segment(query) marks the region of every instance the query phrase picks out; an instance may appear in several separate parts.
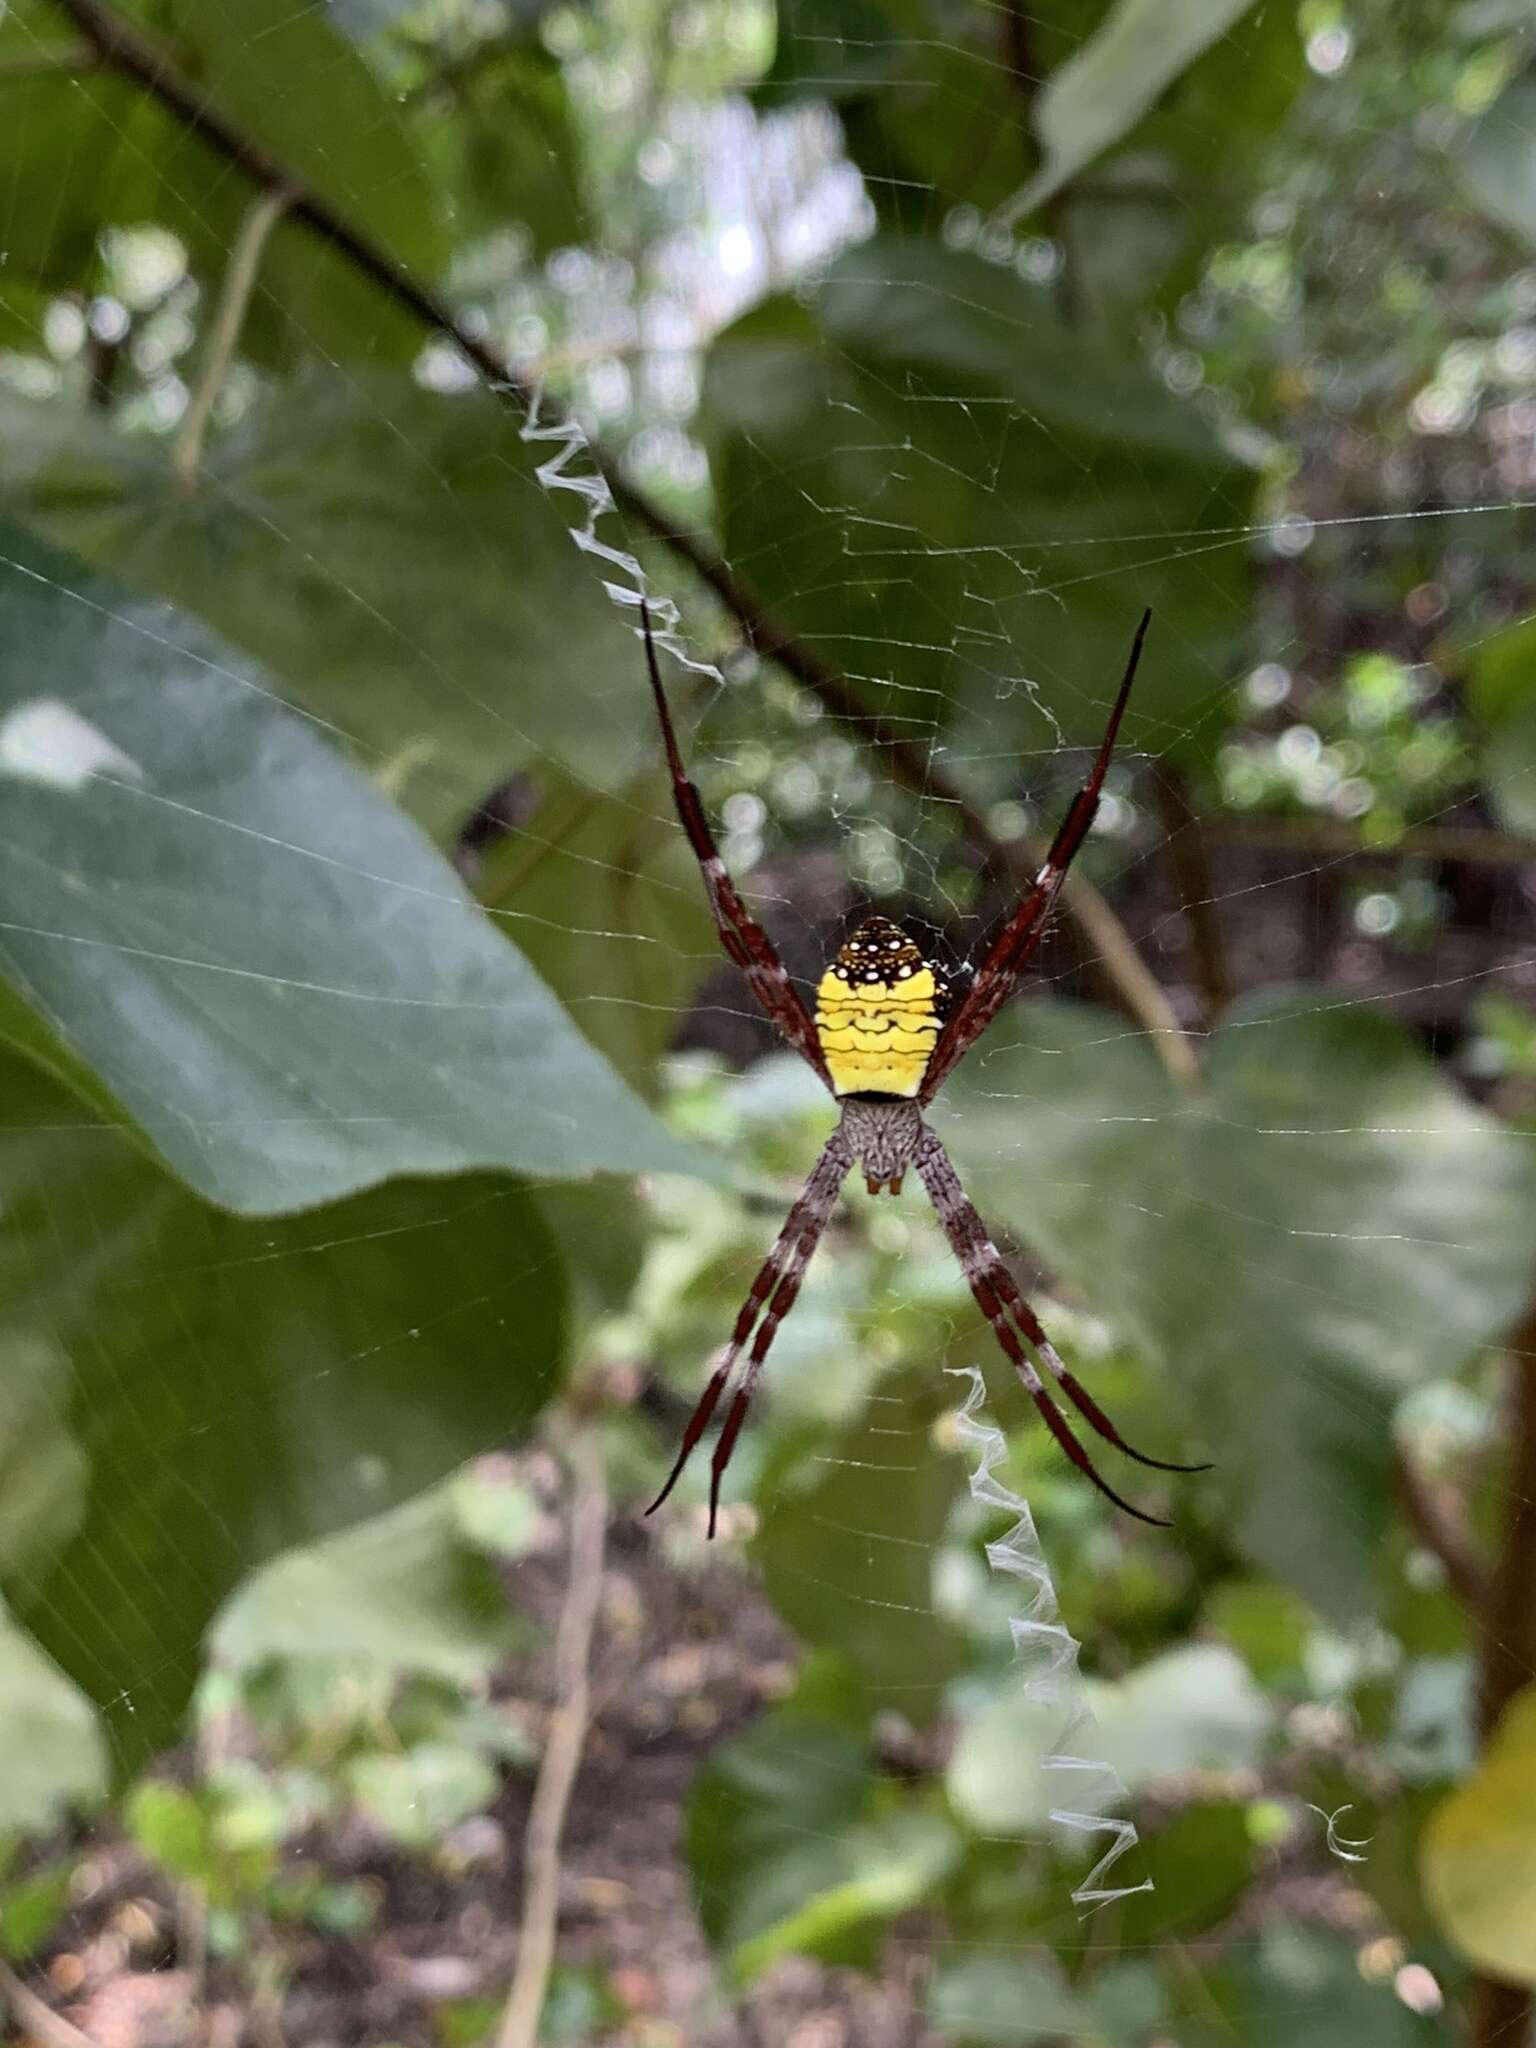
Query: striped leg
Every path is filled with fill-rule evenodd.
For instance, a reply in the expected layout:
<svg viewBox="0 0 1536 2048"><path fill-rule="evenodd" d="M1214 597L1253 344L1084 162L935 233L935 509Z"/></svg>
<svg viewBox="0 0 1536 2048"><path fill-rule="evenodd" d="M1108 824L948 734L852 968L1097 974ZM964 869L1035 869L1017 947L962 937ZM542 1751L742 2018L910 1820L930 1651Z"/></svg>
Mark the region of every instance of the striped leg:
<svg viewBox="0 0 1536 2048"><path fill-rule="evenodd" d="M976 1300L1060 1448L1100 1491L1130 1515L1162 1527L1169 1524L1132 1506L1102 1479L1080 1445L1020 1342L1020 1332L1045 1362L1071 1402L1100 1435L1138 1461L1164 1470L1189 1471L1208 1468L1170 1464L1145 1457L1127 1445L1107 1416L1066 1367L1017 1288L936 1135L929 1131L914 1161Z"/></svg>
<svg viewBox="0 0 1536 2048"><path fill-rule="evenodd" d="M714 1536L721 1482L739 1434L753 1388L778 1327L796 1297L809 1262L831 1216L839 1189L854 1160L840 1128L829 1140L750 1289L728 1342L686 1427L679 1453L664 1485L646 1513L653 1513L667 1499L733 1376L742 1349L756 1324L750 1355L722 1427L711 1461L709 1536Z"/></svg>
<svg viewBox="0 0 1536 2048"><path fill-rule="evenodd" d="M743 972L756 999L787 1040L831 1090L832 1081L814 1024L765 932L747 912L712 838L699 794L684 769L658 667L649 608L642 599L640 609L648 669L679 818L703 875L716 925L725 953Z"/></svg>
<svg viewBox="0 0 1536 2048"><path fill-rule="evenodd" d="M1151 615L1147 610L1140 621L1103 738L1086 782L1073 798L1032 887L992 943L959 1003L949 1013L925 1072L920 1101L931 1102L946 1076L986 1027L1007 998L1039 942L1067 872L1095 818L1118 731L1135 677Z"/></svg>

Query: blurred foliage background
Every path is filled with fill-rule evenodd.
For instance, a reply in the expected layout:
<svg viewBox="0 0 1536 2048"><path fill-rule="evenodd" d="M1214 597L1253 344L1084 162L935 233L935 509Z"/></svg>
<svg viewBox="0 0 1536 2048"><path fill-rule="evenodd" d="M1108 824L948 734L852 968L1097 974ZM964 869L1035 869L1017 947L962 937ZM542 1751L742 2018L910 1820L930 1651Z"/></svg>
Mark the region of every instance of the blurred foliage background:
<svg viewBox="0 0 1536 2048"><path fill-rule="evenodd" d="M23 2038L68 2044L589 2042L883 2048L1523 2041L1536 1982L1536 962L1536 630L1528 557L1536 479L1536 9L1529 0L720 0L8 0L0 13L0 1586L0 1991ZM919 1197L847 1197L778 1343L710 1545L699 1474L643 1521L704 1371L827 1128L827 1102L723 963L664 782L627 594L642 584L681 617L668 683L726 857L802 979L871 903L963 963L1019 893L1099 731L1140 608L1157 617L1106 802L1060 927L935 1114L1055 1339L1132 1439L1212 1471L1139 1480L1167 1532L1120 1518L1044 1442ZM1081 1691L1137 1835L1092 1914L1072 1902L1099 1850L1063 1824L1010 1634L1030 1587L987 1563L1009 1519L973 1498L954 1371L977 1365L1081 1658Z"/></svg>

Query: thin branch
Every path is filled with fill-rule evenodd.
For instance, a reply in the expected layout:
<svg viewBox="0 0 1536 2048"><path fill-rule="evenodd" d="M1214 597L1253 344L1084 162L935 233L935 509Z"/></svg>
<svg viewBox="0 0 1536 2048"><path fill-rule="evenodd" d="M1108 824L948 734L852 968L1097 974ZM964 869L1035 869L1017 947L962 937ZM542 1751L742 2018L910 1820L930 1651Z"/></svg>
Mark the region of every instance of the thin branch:
<svg viewBox="0 0 1536 2048"><path fill-rule="evenodd" d="M589 1719L591 1647L601 1594L608 1502L599 1447L589 1429L575 1438L570 1455L574 1483L568 1581L557 1630L555 1650L556 1705L550 1721L525 1833L523 1907L514 1976L497 2033L497 2048L535 2048L555 1949L559 1901L561 1844L567 1808L578 1771Z"/></svg>
<svg viewBox="0 0 1536 2048"><path fill-rule="evenodd" d="M1514 1453L1508 1480L1508 1508L1503 1542L1485 1609L1479 1726L1486 1746L1512 1697L1536 1675L1536 1303L1534 1299L1508 1340L1510 1367L1509 1397ZM1530 1990L1486 1975L1475 1980L1471 2037L1473 2048L1506 2048L1525 2039L1533 2007Z"/></svg>
<svg viewBox="0 0 1536 2048"><path fill-rule="evenodd" d="M171 448L170 467L179 488L190 494L196 487L206 432L217 398L224 385L258 277L261 258L271 234L293 196L288 188L273 185L258 192L243 215L222 284L207 342L204 364Z"/></svg>
<svg viewBox="0 0 1536 2048"><path fill-rule="evenodd" d="M1484 1613L1489 1593L1490 1575L1464 1518L1460 1502L1450 1488L1433 1482L1415 1466L1408 1453L1398 1446L1393 1459L1397 1487L1406 1514L1419 1541L1441 1562L1448 1582L1469 1614L1476 1619Z"/></svg>
<svg viewBox="0 0 1536 2048"><path fill-rule="evenodd" d="M1231 999L1232 991L1203 830L1191 805L1183 772L1171 764L1162 764L1155 775L1155 785L1166 834L1168 850L1193 944L1196 972L1204 1000L1207 1023L1219 1014Z"/></svg>
<svg viewBox="0 0 1536 2048"><path fill-rule="evenodd" d="M1536 840L1511 832L1475 826L1428 826L1410 829L1388 843L1368 842L1358 827L1344 820L1267 818L1218 809L1205 814L1202 825L1208 839L1257 849L1390 860L1417 857L1491 866L1536 865Z"/></svg>
<svg viewBox="0 0 1536 2048"><path fill-rule="evenodd" d="M514 374L489 344L460 321L447 301L423 285L390 254L204 98L202 89L178 73L166 52L97 0L55 0L109 65L137 81L212 148L259 186L288 192L288 212L428 328L448 336L494 394L526 414L535 402L534 388ZM1022 888L1030 885L1041 851L998 841L978 807L942 771L932 767L923 749L864 708L845 677L768 610L756 594L700 535L682 528L625 479L612 455L589 439L589 455L621 514L669 550L712 590L760 656L774 660L866 745L879 752L889 773L905 787L949 803L965 836L983 857L1002 866ZM1090 883L1070 875L1060 900L1090 944L1107 994L1148 1033L1170 1074L1185 1087L1198 1081L1196 1057L1161 986L1141 961L1117 916Z"/></svg>
<svg viewBox="0 0 1536 2048"><path fill-rule="evenodd" d="M89 2037L50 2007L29 1988L4 1960L0 1958L0 1996L7 2002L20 2029L42 2048L95 2048Z"/></svg>

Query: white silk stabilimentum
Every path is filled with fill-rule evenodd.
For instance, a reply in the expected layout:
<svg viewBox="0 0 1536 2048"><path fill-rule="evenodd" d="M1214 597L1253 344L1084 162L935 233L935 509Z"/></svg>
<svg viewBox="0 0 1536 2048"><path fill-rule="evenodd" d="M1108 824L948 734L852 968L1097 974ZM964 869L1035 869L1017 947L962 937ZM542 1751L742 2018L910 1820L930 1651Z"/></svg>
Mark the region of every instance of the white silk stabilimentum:
<svg viewBox="0 0 1536 2048"><path fill-rule="evenodd" d="M1039 1766L1071 1782L1072 1797L1050 1807L1049 1820L1066 1834L1109 1837L1097 1862L1070 1894L1074 1903L1090 1911L1154 1887L1150 1876L1135 1884L1116 1886L1105 1882L1112 1868L1140 1839L1131 1820L1084 1808L1096 1802L1100 1807L1124 1798L1124 1789L1112 1765L1090 1753L1094 1724L1078 1670L1079 1645L1061 1621L1052 1578L1028 1504L996 1477L996 1467L1006 1459L1006 1441L997 1425L977 1419L986 1391L980 1368L950 1368L956 1376L969 1378L972 1387L955 1419L959 1442L977 1455L968 1481L974 1502L1015 1516L1012 1527L984 1547L990 1569L1016 1577L1029 1591L1027 1610L1009 1623L1026 1701L1053 1716L1052 1747Z"/></svg>
<svg viewBox="0 0 1536 2048"><path fill-rule="evenodd" d="M615 568L633 581L625 585L603 577L603 587L611 602L623 609L636 612L647 595L645 575L634 553L607 544L595 533L598 519L616 508L611 487L591 456L590 443L581 425L568 414L542 419L542 392L535 391L519 433L524 444L550 443L556 451L535 467L536 480L545 492L572 491L585 505L585 517L577 524L568 524L569 535L579 550ZM649 598L656 646L665 648L687 669L721 682L720 669L691 655L677 631L678 611L669 598ZM575 467L584 457L586 467Z"/></svg>

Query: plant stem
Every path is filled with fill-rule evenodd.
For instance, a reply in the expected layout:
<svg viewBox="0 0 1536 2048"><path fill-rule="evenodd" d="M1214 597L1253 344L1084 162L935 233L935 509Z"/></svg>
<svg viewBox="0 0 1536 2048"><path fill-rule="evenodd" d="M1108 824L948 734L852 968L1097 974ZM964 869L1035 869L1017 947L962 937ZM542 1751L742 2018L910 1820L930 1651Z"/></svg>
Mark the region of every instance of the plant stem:
<svg viewBox="0 0 1536 2048"><path fill-rule="evenodd" d="M1485 1748L1512 1697L1536 1674L1536 1303L1534 1299L1507 1341L1510 1360L1509 1401L1514 1450L1507 1488L1508 1506L1503 1543L1494 1571L1484 1614L1483 1651L1479 1713L1482 1738ZM1533 2008L1530 1990L1489 1976L1474 1980L1470 2039L1475 2048L1523 2048Z"/></svg>
<svg viewBox="0 0 1536 2048"><path fill-rule="evenodd" d="M569 1457L573 1476L568 1581L558 1623L554 1658L556 1697L526 1827L524 1849L524 1899L514 1975L497 2033L497 2048L535 2048L555 1949L559 1901L561 1844L566 1813L580 1763L590 1710L590 1652L601 1595L608 1504L600 1450L589 1428L574 1437Z"/></svg>
<svg viewBox="0 0 1536 2048"><path fill-rule="evenodd" d="M42 2048L94 2048L90 2038L31 1991L4 1960L0 1958L0 1997L8 2004L19 2029Z"/></svg>
<svg viewBox="0 0 1536 2048"><path fill-rule="evenodd" d="M1184 773L1172 764L1162 764L1156 773L1155 784L1167 839L1167 846L1193 945L1197 978L1203 995L1207 1023L1219 1015L1231 999L1232 991L1203 830L1191 803Z"/></svg>
<svg viewBox="0 0 1536 2048"><path fill-rule="evenodd" d="M169 465L179 486L188 493L195 490L207 427L230 366L257 279L263 250L291 197L288 188L273 186L260 190L245 211L226 271L208 338L203 366L172 446Z"/></svg>
<svg viewBox="0 0 1536 2048"><path fill-rule="evenodd" d="M429 329L447 335L494 395L528 413L537 395L528 383L512 374L493 348L458 319L448 302L420 282L376 242L210 103L203 89L180 75L167 53L99 0L54 0L85 35L103 62L134 80L261 189L286 192L289 213ZM618 511L688 566L715 594L759 654L776 662L875 753L893 780L950 806L964 835L984 858L1000 865L1022 890L1032 884L1042 849L999 842L977 806L942 771L932 767L924 750L865 708L844 676L776 617L706 540L682 527L625 479L612 455L589 439L588 452ZM1187 1088L1198 1082L1197 1059L1166 996L1105 899L1081 875L1069 874L1061 894L1063 907L1089 942L1105 992L1151 1036L1154 1048L1174 1079Z"/></svg>
<svg viewBox="0 0 1536 2048"><path fill-rule="evenodd" d="M1536 840L1498 829L1475 826L1426 826L1409 829L1387 844L1372 844L1364 838L1358 827L1342 819L1261 817L1219 809L1206 813L1201 826L1208 839L1265 850L1293 851L1299 854L1390 860L1413 858L1457 861L1486 866L1536 865Z"/></svg>
<svg viewBox="0 0 1536 2048"><path fill-rule="evenodd" d="M1470 1616L1478 1618L1486 1611L1490 1578L1452 1489L1429 1480L1416 1467L1407 1453L1399 1447L1394 1459L1398 1491L1416 1536L1443 1566L1448 1582Z"/></svg>

